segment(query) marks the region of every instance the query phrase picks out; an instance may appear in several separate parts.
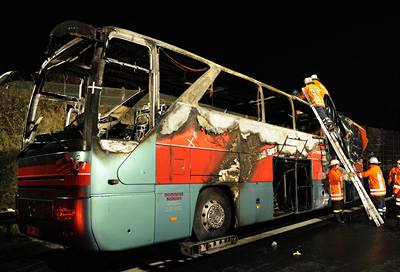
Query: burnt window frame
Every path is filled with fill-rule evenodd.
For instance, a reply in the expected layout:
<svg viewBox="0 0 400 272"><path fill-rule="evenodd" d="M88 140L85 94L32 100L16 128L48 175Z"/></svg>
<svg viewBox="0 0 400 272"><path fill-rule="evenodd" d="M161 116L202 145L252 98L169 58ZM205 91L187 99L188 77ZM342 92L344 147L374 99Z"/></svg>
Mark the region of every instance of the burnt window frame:
<svg viewBox="0 0 400 272"><path fill-rule="evenodd" d="M295 113L294 105L293 100L290 96L285 93L277 91L272 89L267 86L263 86L263 94L264 120L265 123L285 128L292 129L296 130ZM281 104L285 103L286 107L285 111L280 111L287 115L285 123L284 124L281 120L278 124L276 116L273 117L274 122L270 121L268 112L271 104L266 102L275 101L274 99L279 99L283 100ZM277 115L278 111L274 104L275 109L271 111Z"/></svg>
<svg viewBox="0 0 400 272"><path fill-rule="evenodd" d="M245 78L236 75L225 70L221 70L212 83L200 98L199 98L197 102L199 106L205 108L224 113L259 122L263 122L264 118L263 91L259 84ZM250 103L259 104L256 108L256 112L252 114L243 110L246 103L242 101L248 94L249 90L253 90L255 95L255 99L248 99L246 104ZM235 85L233 81L239 81L249 86L249 88ZM220 96L218 102L222 101L227 103L214 103L216 94ZM228 82L229 86L225 89L223 83ZM232 106L233 105L228 103L233 101L237 101L237 103ZM231 77L233 80L229 82L231 80L226 80L226 77ZM233 91L237 96L235 97L231 96ZM205 99L209 96L210 101Z"/></svg>
<svg viewBox="0 0 400 272"><path fill-rule="evenodd" d="M150 120L146 134L150 134L149 133L153 127L151 120L154 118L154 111L150 110L152 109L154 88L153 84L153 64L152 47L147 44L144 39L138 39L132 40L120 35L113 33L111 33L108 38L103 53L102 57L104 64L101 72L102 74L102 88L123 90L125 87L117 87L113 85L108 85L104 82L107 65L119 65L125 69L132 69L147 74L147 77L143 75L142 84L137 85L146 85L146 88L137 88L137 93L144 93L138 97L138 101L134 98L135 95L115 105L111 110L117 109L122 106L122 108L126 104L138 103L144 97L148 96L149 110ZM142 58L139 54L138 58L146 59L141 63L137 63L130 61L129 57L134 55L129 53L129 47L143 47L138 51L143 50ZM120 43L122 55L124 52L124 45L126 48L125 52L128 52L125 57L126 61L117 57L114 50L109 53L110 47L114 41L118 44ZM99 141L108 140L115 140L123 142L127 140L123 138L112 138L108 139L108 137L104 138L99 137ZM107 118L107 115L111 115L109 111L103 118ZM132 111L133 108L130 108L127 113ZM101 98L97 103L101 104ZM100 119L98 119L98 126L100 123ZM129 78L126 83L129 85ZM134 139L130 139L130 141L135 141ZM118 84L118 81L114 84ZM147 59L144 58L145 55Z"/></svg>

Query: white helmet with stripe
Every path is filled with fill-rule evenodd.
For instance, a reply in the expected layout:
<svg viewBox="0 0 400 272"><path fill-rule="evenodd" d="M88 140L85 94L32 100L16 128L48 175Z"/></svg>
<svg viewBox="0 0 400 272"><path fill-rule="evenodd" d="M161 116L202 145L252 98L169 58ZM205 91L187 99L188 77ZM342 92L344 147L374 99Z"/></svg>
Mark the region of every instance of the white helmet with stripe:
<svg viewBox="0 0 400 272"><path fill-rule="evenodd" d="M329 168L330 167L331 167L335 165L339 165L340 164L339 160L335 159L332 159L330 162Z"/></svg>
<svg viewBox="0 0 400 272"><path fill-rule="evenodd" d="M313 82L313 80L309 77L308 77L304 79L304 84L314 83Z"/></svg>
<svg viewBox="0 0 400 272"><path fill-rule="evenodd" d="M372 164L379 164L380 163L376 157L372 157L369 159L369 163Z"/></svg>

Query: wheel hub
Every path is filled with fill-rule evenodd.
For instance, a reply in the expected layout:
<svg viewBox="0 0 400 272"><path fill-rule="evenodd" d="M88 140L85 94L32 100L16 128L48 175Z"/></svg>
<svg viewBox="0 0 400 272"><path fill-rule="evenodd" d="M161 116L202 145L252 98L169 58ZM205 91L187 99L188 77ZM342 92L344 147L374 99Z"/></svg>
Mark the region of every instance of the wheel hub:
<svg viewBox="0 0 400 272"><path fill-rule="evenodd" d="M214 200L210 200L204 204L202 211L202 223L205 229L209 231L218 229L222 227L224 223L225 219L225 212L223 208L220 203Z"/></svg>

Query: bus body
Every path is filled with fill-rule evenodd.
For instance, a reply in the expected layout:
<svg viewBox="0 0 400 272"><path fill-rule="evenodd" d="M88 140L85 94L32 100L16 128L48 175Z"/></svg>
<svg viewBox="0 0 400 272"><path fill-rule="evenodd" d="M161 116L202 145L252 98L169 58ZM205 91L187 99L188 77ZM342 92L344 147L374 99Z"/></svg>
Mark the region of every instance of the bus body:
<svg viewBox="0 0 400 272"><path fill-rule="evenodd" d="M123 250L188 237L202 241L224 236L239 227L294 214L329 207L329 193L326 182L327 165L331 155L318 123L306 102L266 84L167 43L130 31L114 27L96 28L76 21L69 21L56 26L51 34L46 59L42 65L34 86L25 125L23 148L19 155L18 188L16 197L18 225L21 232L40 239L78 248L92 250ZM353 160L358 166L362 165L359 129L347 119L354 132L351 144ZM359 198L350 185L346 193L346 201L353 201Z"/></svg>

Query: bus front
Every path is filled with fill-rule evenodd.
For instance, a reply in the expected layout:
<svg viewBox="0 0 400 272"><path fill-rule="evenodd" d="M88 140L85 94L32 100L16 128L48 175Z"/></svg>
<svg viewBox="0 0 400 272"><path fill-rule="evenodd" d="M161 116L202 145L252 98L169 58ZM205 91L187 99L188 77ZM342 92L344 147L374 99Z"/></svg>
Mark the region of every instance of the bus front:
<svg viewBox="0 0 400 272"><path fill-rule="evenodd" d="M83 246L89 249L96 249L96 244L90 233L90 178L91 172L90 153L93 128L96 124L97 116L95 84L98 84L96 62L96 54L101 51L102 42L96 37L96 30L82 25L83 29L72 31L66 28L53 30L54 38L50 43L48 58L43 64L36 79L30 102L24 130L23 147L18 157L18 189L16 197L17 216L19 228L22 233L44 240L72 246Z"/></svg>

